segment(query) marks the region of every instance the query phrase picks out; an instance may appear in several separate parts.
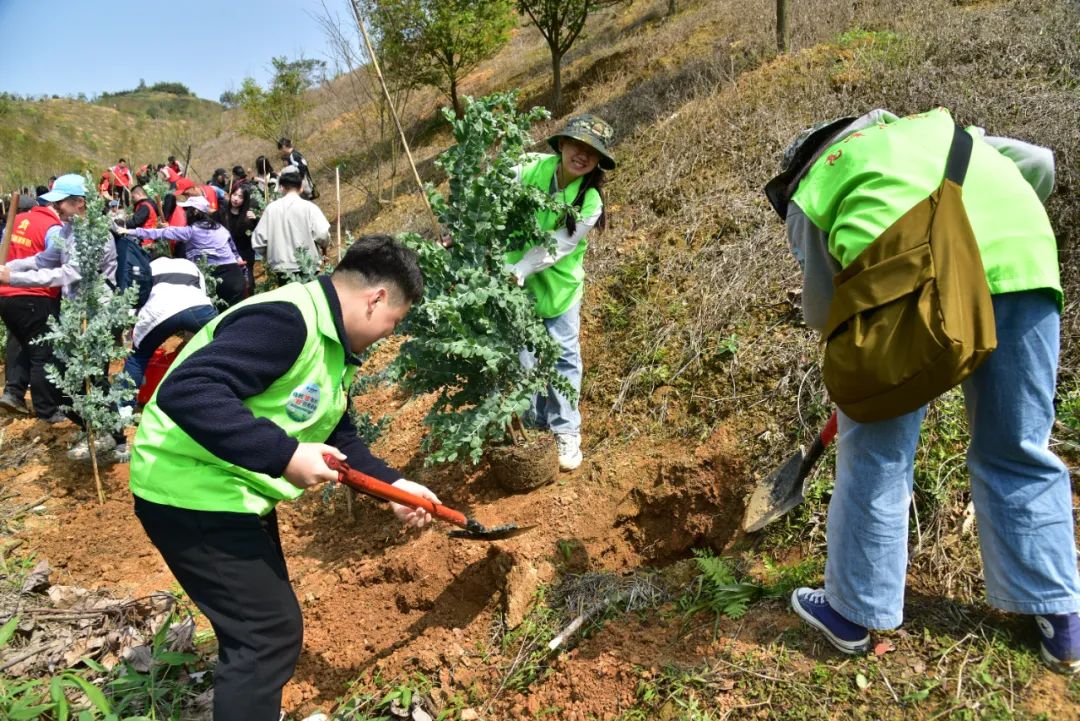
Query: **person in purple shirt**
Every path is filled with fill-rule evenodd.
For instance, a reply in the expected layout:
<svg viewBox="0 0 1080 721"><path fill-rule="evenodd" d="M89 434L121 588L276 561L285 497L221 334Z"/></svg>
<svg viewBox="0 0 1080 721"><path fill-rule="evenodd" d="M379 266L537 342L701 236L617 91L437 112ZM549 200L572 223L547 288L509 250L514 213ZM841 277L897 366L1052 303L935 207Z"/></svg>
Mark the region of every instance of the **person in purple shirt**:
<svg viewBox="0 0 1080 721"><path fill-rule="evenodd" d="M138 228L130 229L113 227L115 232L130 234L140 239L165 239L178 243L173 254L195 262L201 257L205 257L212 273L219 281L217 296L230 307L244 299L245 280L242 260L228 230L211 216L208 201L202 195L189 198L179 203L178 207L185 208L188 226L153 229Z"/></svg>

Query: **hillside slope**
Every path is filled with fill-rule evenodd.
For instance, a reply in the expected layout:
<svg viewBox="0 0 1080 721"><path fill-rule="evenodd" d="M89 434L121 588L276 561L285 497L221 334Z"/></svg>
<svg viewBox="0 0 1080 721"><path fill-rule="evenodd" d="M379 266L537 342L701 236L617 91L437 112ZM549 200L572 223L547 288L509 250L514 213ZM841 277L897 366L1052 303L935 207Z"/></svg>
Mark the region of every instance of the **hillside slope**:
<svg viewBox="0 0 1080 721"><path fill-rule="evenodd" d="M184 98L166 93L135 93L95 103L65 98L38 100L0 99L0 156L5 160L0 166L0 189L42 184L51 176L69 172L93 171L109 167L123 156L133 168L148 162L163 163L168 155L185 156L188 147L198 145L222 131L222 107L216 103L196 98Z"/></svg>

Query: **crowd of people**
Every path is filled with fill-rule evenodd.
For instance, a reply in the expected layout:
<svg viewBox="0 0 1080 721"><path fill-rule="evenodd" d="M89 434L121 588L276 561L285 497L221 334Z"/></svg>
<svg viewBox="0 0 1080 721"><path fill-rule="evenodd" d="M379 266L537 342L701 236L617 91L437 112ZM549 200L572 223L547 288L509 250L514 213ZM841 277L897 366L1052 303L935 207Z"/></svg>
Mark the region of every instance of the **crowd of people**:
<svg viewBox="0 0 1080 721"><path fill-rule="evenodd" d="M237 164L229 176L222 167L215 170L207 183L196 183L173 156L157 167L147 164L132 172L124 158L103 173L96 191L78 173L54 177L32 192L25 187L16 210L9 253L0 273L0 316L7 331L4 392L0 397L0 410L17 415L32 415L50 424L71 420L82 426L81 419L60 409L68 402L46 373L46 366L58 363L48 343L42 340L51 317L60 313L60 297L73 294L80 279L78 260L70 249L73 218L86 212L86 194L97 192L106 200L115 239L129 237L148 252L152 283L148 298L138 306L131 351L118 381L141 386L151 356L167 339L178 332L194 333L212 317L256 293L256 259L263 259L268 287L285 282L297 272L296 250L302 248L318 262L329 246L329 221L311 200L314 187L306 160L285 137L277 145L284 165L279 174L264 155L256 159L254 173ZM122 431L96 438L95 447L119 462L130 456ZM107 246L103 269L110 282L117 283L117 250L111 243ZM88 440L84 434L67 453L75 461L89 458ZM152 197L148 190L156 176L167 190L159 197ZM213 289L209 288L203 271L211 275Z"/></svg>
<svg viewBox="0 0 1080 721"><path fill-rule="evenodd" d="M351 425L346 390L364 351L395 328L424 293L417 254L388 236L361 236L331 273L305 283L289 283L219 315L196 260L205 262L227 307L251 294L256 257L273 273L295 270L300 253L325 253L330 225L309 199L317 193L302 157L284 137L277 147L287 166L275 179L264 157L250 177L243 167L217 171L201 186L170 162L163 167L171 201L159 207L140 184L130 185L131 214L113 227L117 236L163 247L152 264L153 289L138 315L128 373L137 384L153 349L178 330L195 333L143 411L130 460L135 513L183 588L209 619L219 640L220 660L215 672L214 718L278 719L282 687L292 675L302 644L302 615L288 577L276 522L275 505L336 476L327 455L436 503L438 497L373 455ZM942 108L902 118L882 110L812 126L793 140L765 194L786 226L790 246L803 272L802 304L807 325L822 330L828 344L849 330L870 351L871 365L922 372L945 361L940 353L924 361L914 337L893 338L880 324L897 306L933 325L948 304L985 291L984 320L997 336L989 359L966 369L962 386L972 433L968 462L990 605L1034 618L1044 662L1062 672L1080 671L1080 593L1069 472L1049 448L1063 300L1054 235L1043 204L1054 185L1053 153L1044 148L958 126ZM908 523L916 446L927 405L942 389L876 418L840 400L836 483L828 511L828 553L823 587L795 589L790 603L797 614L843 653L866 653L872 629L895 628L903 619ZM574 213L540 213L536 220L555 242L516 251L506 258L507 278L527 289L561 353L557 368L579 393L583 371L579 334L588 235L605 226L604 174L615 169L612 126L593 116L578 116L549 139L551 153L528 156L516 170L516 181L561 198ZM8 348L8 383L0 407L28 413L14 380L28 378L37 417L55 422L61 402L41 370L51 353L34 339L80 279L78 265L58 240L71 236L71 218L86 210L83 178L65 174L39 197L40 205L19 214L9 262L0 268L0 316L18 345ZM563 470L582 464L580 408L552 388L534 400L527 419L555 434ZM939 239L969 242L980 261L960 268L934 266ZM126 166L121 160L97 189L124 204ZM424 511L393 506L402 521L420 527L431 520ZM830 387L857 386L866 380L841 368ZM253 199L275 189L284 194L256 214ZM105 253L104 270L115 273L116 254ZM960 275L968 285L962 293L951 283ZM840 315L852 303L862 315Z"/></svg>

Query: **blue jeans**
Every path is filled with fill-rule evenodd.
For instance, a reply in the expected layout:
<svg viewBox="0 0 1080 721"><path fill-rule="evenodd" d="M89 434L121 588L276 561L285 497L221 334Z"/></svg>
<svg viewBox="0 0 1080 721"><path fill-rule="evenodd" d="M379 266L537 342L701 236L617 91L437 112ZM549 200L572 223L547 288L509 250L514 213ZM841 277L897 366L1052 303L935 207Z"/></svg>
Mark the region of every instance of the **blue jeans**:
<svg viewBox="0 0 1080 721"><path fill-rule="evenodd" d="M1070 479L1065 465L1047 448L1055 413L1053 405L1059 349L1059 311L1048 293L1033 291L993 296L998 348L962 385L971 439L967 454L988 602L999 609L1026 615L1080 611L1080 581L1078 577ZM860 424L840 413L836 482L828 513L825 591L829 604L849 621L872 628L894 628L902 623L907 554L908 518L913 482L914 456L925 408L888 421Z"/></svg>
<svg viewBox="0 0 1080 721"><path fill-rule="evenodd" d="M561 315L544 321L550 335L560 346L562 351L556 365L557 371L568 380L579 396L583 371L580 349L580 301ZM525 423L560 434L580 435L581 415L578 405L549 385L546 392L533 397L531 406L524 417ZM535 357L528 351L522 351L520 356L522 365L527 369L535 366Z"/></svg>
<svg viewBox="0 0 1080 721"><path fill-rule="evenodd" d="M147 366L155 351L171 336L181 331L196 332L218 315L213 306L206 305L189 308L164 319L147 334L142 341L127 357L124 367L126 377L122 376L120 382L127 382L128 377L137 389L143 383ZM135 398L123 404L131 407L135 407Z"/></svg>

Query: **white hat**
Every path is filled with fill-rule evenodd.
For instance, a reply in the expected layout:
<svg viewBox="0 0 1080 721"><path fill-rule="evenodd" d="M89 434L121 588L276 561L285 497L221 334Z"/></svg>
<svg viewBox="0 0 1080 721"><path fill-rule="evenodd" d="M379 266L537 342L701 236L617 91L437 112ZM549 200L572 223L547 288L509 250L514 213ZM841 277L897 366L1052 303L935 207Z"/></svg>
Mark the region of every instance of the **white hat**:
<svg viewBox="0 0 1080 721"><path fill-rule="evenodd" d="M184 208L191 208L206 213L210 213L210 208L208 200L202 195L189 197L185 200L178 203L177 206Z"/></svg>

